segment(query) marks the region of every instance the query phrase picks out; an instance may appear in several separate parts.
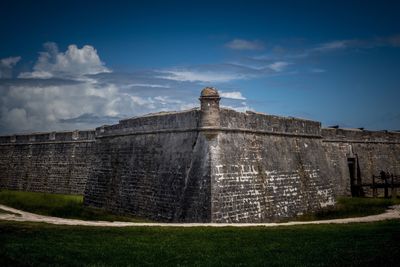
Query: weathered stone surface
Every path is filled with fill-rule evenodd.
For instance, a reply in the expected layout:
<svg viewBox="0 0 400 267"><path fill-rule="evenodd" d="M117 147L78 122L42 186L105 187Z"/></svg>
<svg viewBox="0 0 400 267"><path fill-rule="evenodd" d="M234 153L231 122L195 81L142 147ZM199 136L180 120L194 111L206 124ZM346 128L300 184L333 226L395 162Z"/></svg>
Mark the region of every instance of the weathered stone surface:
<svg viewBox="0 0 400 267"><path fill-rule="evenodd" d="M349 170L347 163L347 158L354 158L358 164L358 175L359 183L365 184L372 183L372 175L379 175L381 170L398 175L400 174L400 133L394 132L363 131L355 129L337 129L330 128L326 129L322 129L323 141L323 145L330 162L329 167L333 175L335 175L336 184L335 189L337 195L351 195L350 188L350 179ZM372 190L368 187L362 187L362 194L366 196L372 196ZM383 189L380 189L380 194L383 195Z"/></svg>
<svg viewBox="0 0 400 267"><path fill-rule="evenodd" d="M165 120L179 118L171 121L171 131L159 132L153 128L154 132L147 132L149 128L143 129L141 133L125 131L115 132L115 127L105 128L103 133L98 135L96 142L95 160L85 193L85 204L104 208L122 213L129 213L141 216L164 221L210 221L210 167L208 147L206 138L199 132L190 130L180 132L178 127L174 128L174 122L179 122L183 129L193 126L193 121L198 121L199 112L197 110L184 113L169 114L159 115L158 119L163 116ZM143 120L143 118L138 118L128 123L136 125L135 120ZM176 129L175 133L172 129Z"/></svg>
<svg viewBox="0 0 400 267"><path fill-rule="evenodd" d="M265 222L294 217L303 213L314 211L326 206L334 204L335 199L333 193L332 183L326 173L327 165L326 159L322 149L320 139L276 136L242 133L230 133L226 134L219 134L217 139L211 150L213 162L212 175L212 221L217 222Z"/></svg>
<svg viewBox="0 0 400 267"><path fill-rule="evenodd" d="M95 164L85 191L85 204L164 221L239 222L263 222L288 218L334 204L333 183L327 172L328 164L322 145L320 122L258 114L253 112L243 113L219 108L219 95L212 90L200 97L201 109L177 113L164 113L126 120L117 125L97 129Z"/></svg>
<svg viewBox="0 0 400 267"><path fill-rule="evenodd" d="M83 194L88 175L91 169L93 156L94 131L77 131L73 132L57 132L26 135L6 136L0 137L0 188L40 192L45 192L69 194Z"/></svg>

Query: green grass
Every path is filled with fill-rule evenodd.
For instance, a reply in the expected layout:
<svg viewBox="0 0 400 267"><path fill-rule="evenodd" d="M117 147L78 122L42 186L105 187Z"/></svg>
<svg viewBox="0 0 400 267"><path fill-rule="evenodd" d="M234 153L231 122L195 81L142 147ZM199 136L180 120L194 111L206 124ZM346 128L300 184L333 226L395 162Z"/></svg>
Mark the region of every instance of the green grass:
<svg viewBox="0 0 400 267"><path fill-rule="evenodd" d="M320 220L341 218L358 217L379 214L383 213L389 206L393 205L400 204L400 198L393 199L375 198L360 198L342 197L337 199L337 203L335 207L325 208L320 211L313 214L307 214L303 216L298 217L297 220Z"/></svg>
<svg viewBox="0 0 400 267"><path fill-rule="evenodd" d="M397 266L400 253L400 220L371 223L340 225L311 225L269 228L259 227L242 228L226 227L222 228L200 227L193 228L153 227L107 228L66 226L60 226L44 224L28 223L0 222L0 266L151 266Z"/></svg>
<svg viewBox="0 0 400 267"><path fill-rule="evenodd" d="M109 213L103 210L83 206L83 197L78 195L67 195L43 193L29 192L5 190L0 190L0 203L14 208L38 214L64 218L69 218L87 220L119 221L143 222L147 220L126 216L121 216Z"/></svg>
<svg viewBox="0 0 400 267"><path fill-rule="evenodd" d="M267 228L262 227L240 228L231 227L217 228L206 227L186 228L162 227L138 227L118 228L71 226L61 226L45 224L0 221L0 266L80 266L84 265L95 266L276 266L397 266L400 253L400 220L392 220L383 222L341 225L310 225ZM1 190L0 195L0 203L24 210L52 216L93 220L132 220L132 218L107 214L103 211L82 206L82 196L61 195ZM388 206L399 203L399 199L373 199L341 198L335 208L322 211L313 215L315 219L361 216L383 212Z"/></svg>

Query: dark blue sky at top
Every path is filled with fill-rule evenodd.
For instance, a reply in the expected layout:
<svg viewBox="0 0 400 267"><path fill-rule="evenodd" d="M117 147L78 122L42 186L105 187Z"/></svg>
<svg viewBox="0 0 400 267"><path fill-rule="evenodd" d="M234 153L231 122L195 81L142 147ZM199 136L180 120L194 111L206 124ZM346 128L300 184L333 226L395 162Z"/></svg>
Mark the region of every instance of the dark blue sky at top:
<svg viewBox="0 0 400 267"><path fill-rule="evenodd" d="M398 16L400 4L396 1L312 1L141 1L101 1L3 1L1 15L2 19L1 28L4 38L1 45L1 56L19 54L33 60L44 42L49 41L55 42L64 48L72 42L78 45L93 44L101 53L107 64L141 67L167 66L173 64L188 64L207 63L211 60L220 60L230 56L221 46L221 42L231 38L258 39L268 42L290 42L297 39L306 39L310 42L320 42L339 39L366 38L398 34L400 26Z"/></svg>
<svg viewBox="0 0 400 267"><path fill-rule="evenodd" d="M319 120L325 125L338 124L348 127L382 128L400 130L400 109L398 103L400 95L400 1L251 1L242 1L2 1L0 11L0 31L2 35L0 46L0 58L21 56L21 60L15 66L13 79L17 79L18 73L31 71L45 42L55 42L60 51L66 51L70 43L81 47L88 44L95 48L102 62L115 74L157 70L186 69L230 73L223 64L236 64L254 69L270 66L275 62L285 62L286 66L274 69L276 73L248 76L244 78L212 83L197 81L190 85L192 89L199 91L204 84L214 86L224 91L240 92L246 99L246 105L252 109L268 113ZM231 49L226 45L236 39L244 40L260 44L260 48L248 49ZM174 91L169 88L161 93L174 98ZM328 46L343 41L343 46ZM140 95L139 90L131 93Z"/></svg>

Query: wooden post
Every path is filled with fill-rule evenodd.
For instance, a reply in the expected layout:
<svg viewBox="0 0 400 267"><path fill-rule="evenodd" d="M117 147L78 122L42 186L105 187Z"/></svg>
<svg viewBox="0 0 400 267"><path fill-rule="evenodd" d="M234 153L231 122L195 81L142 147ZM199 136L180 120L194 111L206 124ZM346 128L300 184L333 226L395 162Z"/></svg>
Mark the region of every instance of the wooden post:
<svg viewBox="0 0 400 267"><path fill-rule="evenodd" d="M394 177L392 173L391 176L391 197L393 198L397 197L394 195L396 195L394 191L395 191L394 182Z"/></svg>
<svg viewBox="0 0 400 267"><path fill-rule="evenodd" d="M372 183L373 197L377 197L377 190L375 184L375 175L373 175Z"/></svg>
<svg viewBox="0 0 400 267"><path fill-rule="evenodd" d="M388 186L389 188L388 181L388 177L386 176L384 180L384 197L387 198L388 198Z"/></svg>

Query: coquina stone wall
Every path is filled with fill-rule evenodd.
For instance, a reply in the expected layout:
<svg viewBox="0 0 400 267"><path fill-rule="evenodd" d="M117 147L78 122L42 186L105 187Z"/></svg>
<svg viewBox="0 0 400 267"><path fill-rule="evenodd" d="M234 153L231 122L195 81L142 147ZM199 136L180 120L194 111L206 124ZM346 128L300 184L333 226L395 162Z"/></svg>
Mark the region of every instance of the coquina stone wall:
<svg viewBox="0 0 400 267"><path fill-rule="evenodd" d="M226 109L220 109L218 104L219 96L212 90L202 91L202 108L183 112L155 114L121 121L118 125L96 128L95 162L85 190L85 204L123 213L128 213L143 217L165 221L204 222L266 222L290 218L307 212L311 212L335 203L332 177L329 172L327 159L323 149L320 123L312 121L259 114L252 112L242 113Z"/></svg>
<svg viewBox="0 0 400 267"><path fill-rule="evenodd" d="M0 136L0 188L7 189L37 192L44 192L68 194L83 194L88 175L91 169L93 156L94 131L76 131L72 132L58 132L42 133L23 135Z"/></svg>
<svg viewBox="0 0 400 267"><path fill-rule="evenodd" d="M354 185L367 184L371 184L373 175L378 176L381 171L389 172L395 175L400 175L400 133L396 132L376 131L370 131L354 129L344 129L326 128L322 130L323 141L322 144L329 160L329 167L335 175L336 183L334 188L337 195L351 195L351 183L348 160L353 158L356 165ZM361 195L372 196L372 191L370 187L366 186L362 188Z"/></svg>
<svg viewBox="0 0 400 267"><path fill-rule="evenodd" d="M333 182L328 169L326 156L321 145L320 125L318 122L251 113L240 113L230 110L221 110L221 128L223 129L211 144L212 158L212 221L219 222L262 222L280 220L284 218L291 218L307 212L311 212L335 203L335 197L333 193Z"/></svg>
<svg viewBox="0 0 400 267"><path fill-rule="evenodd" d="M206 222L210 221L210 164L207 140L203 134L195 130L198 126L199 116L199 110L192 110L187 112L175 113L163 113L125 120L116 125L97 129L97 134L94 166L86 188L84 200L86 205L98 207L121 213L128 213L143 217L164 221L189 221Z"/></svg>

